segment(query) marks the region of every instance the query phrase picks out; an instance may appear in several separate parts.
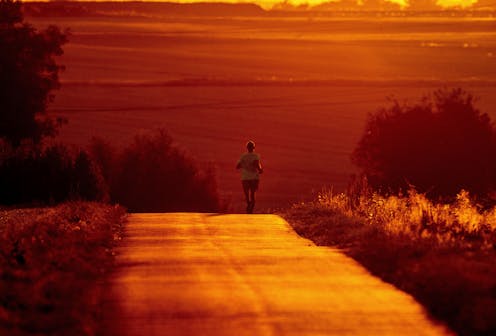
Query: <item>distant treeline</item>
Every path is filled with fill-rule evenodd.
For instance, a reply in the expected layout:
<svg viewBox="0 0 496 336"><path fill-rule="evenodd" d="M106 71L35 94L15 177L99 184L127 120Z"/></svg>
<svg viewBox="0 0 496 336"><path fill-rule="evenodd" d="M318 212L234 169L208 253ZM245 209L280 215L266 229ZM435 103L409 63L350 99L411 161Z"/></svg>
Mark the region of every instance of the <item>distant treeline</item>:
<svg viewBox="0 0 496 336"><path fill-rule="evenodd" d="M54 2L27 2L23 3L23 9L26 16L38 17L69 16L146 16L178 16L182 15L191 16L257 16L262 15L266 12L256 4L199 3L186 4L157 2L93 2L61 1Z"/></svg>
<svg viewBox="0 0 496 336"><path fill-rule="evenodd" d="M156 18L176 16L197 17L258 17L262 16L273 17L301 17L314 16L321 17L364 16L382 16L401 17L410 16L433 17L443 16L450 17L476 16L481 17L493 17L496 9L492 0L483 0L478 2L476 6L464 9L456 8L451 9L439 7L435 1L412 2L408 8L402 8L393 2L378 0L366 0L363 5L357 5L355 0L344 0L323 3L312 7L307 5L297 6L282 2L268 11L253 3L188 3L128 1L120 2L63 1L41 2L29 2L23 3L23 10L25 15L31 17L77 17L92 16L115 17L152 17Z"/></svg>

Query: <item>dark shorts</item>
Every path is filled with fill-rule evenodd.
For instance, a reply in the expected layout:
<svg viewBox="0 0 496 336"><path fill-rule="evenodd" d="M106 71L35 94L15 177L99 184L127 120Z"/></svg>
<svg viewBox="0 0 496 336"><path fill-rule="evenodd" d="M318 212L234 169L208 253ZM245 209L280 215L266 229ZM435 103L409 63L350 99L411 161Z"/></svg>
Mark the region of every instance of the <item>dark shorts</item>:
<svg viewBox="0 0 496 336"><path fill-rule="evenodd" d="M245 190L258 191L259 181L258 179L255 179L251 180L242 180L242 185L244 190Z"/></svg>

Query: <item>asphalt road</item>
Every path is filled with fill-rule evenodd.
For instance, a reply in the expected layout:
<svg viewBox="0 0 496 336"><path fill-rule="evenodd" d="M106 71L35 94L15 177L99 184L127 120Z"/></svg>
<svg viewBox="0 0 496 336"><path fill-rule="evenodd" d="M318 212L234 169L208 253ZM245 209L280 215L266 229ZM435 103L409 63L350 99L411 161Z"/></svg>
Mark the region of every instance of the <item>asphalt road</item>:
<svg viewBox="0 0 496 336"><path fill-rule="evenodd" d="M104 335L134 336L175 335L255 336L276 335L447 335L447 329L430 321L426 316L422 307L410 296L372 276L361 266L337 250L318 246L298 236L282 218L274 215L215 215L188 213L166 214L134 214L130 216L125 239L118 251L116 272L112 275L105 292L104 311Z"/></svg>

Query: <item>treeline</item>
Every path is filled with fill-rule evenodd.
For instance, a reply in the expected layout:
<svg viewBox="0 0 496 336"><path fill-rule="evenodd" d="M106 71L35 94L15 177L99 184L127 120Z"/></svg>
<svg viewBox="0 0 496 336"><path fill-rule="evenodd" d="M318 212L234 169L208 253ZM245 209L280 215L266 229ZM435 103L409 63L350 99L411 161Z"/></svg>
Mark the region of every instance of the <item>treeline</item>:
<svg viewBox="0 0 496 336"><path fill-rule="evenodd" d="M60 144L42 148L26 148L11 150L4 150L4 156L0 162L0 203L6 205L42 203L57 203L71 199L94 200L103 200L106 196L103 180L87 151L83 150L75 151L64 145Z"/></svg>
<svg viewBox="0 0 496 336"><path fill-rule="evenodd" d="M93 138L87 149L75 148L61 144L45 146L37 145L29 145L13 148L4 143L0 163L0 205L37 205L54 204L68 200L85 200L118 203L135 212L164 211L194 211L215 212L221 210L213 169L200 169L193 159L173 145L171 137L162 129L153 133L137 135L131 144L119 151L103 139Z"/></svg>
<svg viewBox="0 0 496 336"><path fill-rule="evenodd" d="M167 16L192 16L199 17L226 16L258 16L266 14L266 11L256 4L241 3L237 4L221 3L179 3L157 2L141 2L137 1L123 2L115 2L109 1L105 2L91 1L80 2L76 1L53 1L51 2L29 2L23 3L23 11L26 16L37 17L46 17L69 16L73 17L88 16L140 16L147 17L160 15Z"/></svg>
<svg viewBox="0 0 496 336"><path fill-rule="evenodd" d="M306 5L296 5L286 2L281 2L270 9L264 9L255 3L189 3L128 1L124 2L112 1L70 1L28 2L23 4L24 15L31 17L104 17L119 16L156 18L160 16L165 17L175 16L190 17L280 17L306 17L310 16L321 17L366 17L370 16L401 17L407 16L426 17L434 16L449 17L462 17L475 15L479 17L492 17L495 9L493 0L479 0L476 5L464 8L455 5L443 7L433 0L410 1L408 8L402 8L399 4L384 0L365 0L359 6L355 0L343 0L339 1L331 1L312 6Z"/></svg>

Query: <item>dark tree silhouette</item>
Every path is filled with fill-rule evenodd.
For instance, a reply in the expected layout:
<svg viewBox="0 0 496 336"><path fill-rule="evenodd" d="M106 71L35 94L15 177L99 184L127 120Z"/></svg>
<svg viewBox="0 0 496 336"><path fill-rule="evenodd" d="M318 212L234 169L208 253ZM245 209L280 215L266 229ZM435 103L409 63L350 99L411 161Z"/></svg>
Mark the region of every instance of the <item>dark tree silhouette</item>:
<svg viewBox="0 0 496 336"><path fill-rule="evenodd" d="M74 168L72 174L72 197L85 200L101 200L108 201L108 187L105 183L104 179L96 164L91 159L90 155L85 150L80 150L74 161Z"/></svg>
<svg viewBox="0 0 496 336"><path fill-rule="evenodd" d="M117 157L114 174L103 173L104 176L113 175L110 191L112 201L122 204L130 210L138 212L169 211L195 211L214 212L219 211L219 200L213 171L203 171L198 168L194 161L173 145L172 139L163 129L150 134L137 135L133 143L122 151ZM91 151L95 153L95 147Z"/></svg>
<svg viewBox="0 0 496 336"><path fill-rule="evenodd" d="M473 96L461 89L442 89L434 92L432 96L424 97L416 104L401 104L397 101L392 101L392 105L381 109L376 113L369 116L365 131L352 156L352 161L358 166L373 188L385 192L396 192L413 187L433 198L451 196L464 189L478 195L484 195L495 187L496 158L495 131L488 115L475 108Z"/></svg>
<svg viewBox="0 0 496 336"><path fill-rule="evenodd" d="M104 201L108 200L108 189L102 176L88 153L83 150L75 151L64 145L60 144L48 147L41 150L31 151L19 150L0 162L0 204L7 205L23 204L27 205L38 204L52 204L70 200L87 200Z"/></svg>
<svg viewBox="0 0 496 336"><path fill-rule="evenodd" d="M97 137L92 137L89 144L88 149L92 160L100 171L100 173L109 188L113 183L113 177L115 173L116 169L116 149L107 141L101 138Z"/></svg>
<svg viewBox="0 0 496 336"><path fill-rule="evenodd" d="M24 22L20 1L6 0L0 0L0 110L0 138L4 138L15 147L19 146L24 139L30 139L36 144L45 136L54 136L64 120L47 116L46 111L47 104L54 99L52 91L59 88L59 72L64 68L56 63L55 57L63 54L62 45L67 42L67 33L63 33L57 26L50 26L44 30L39 31L29 24Z"/></svg>

